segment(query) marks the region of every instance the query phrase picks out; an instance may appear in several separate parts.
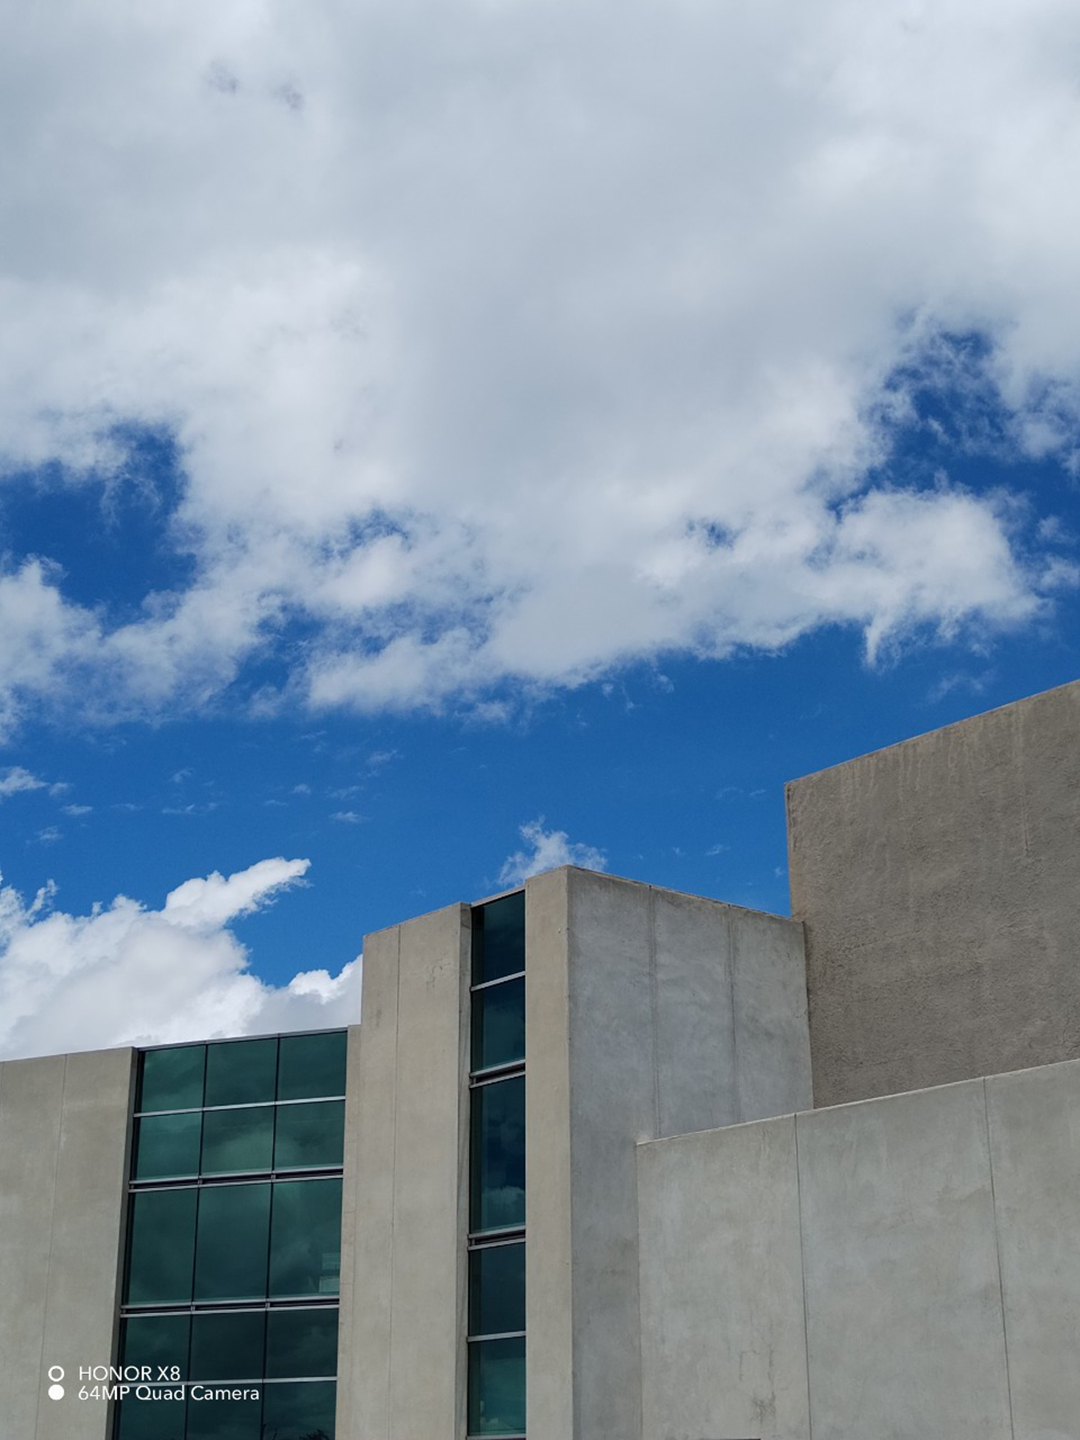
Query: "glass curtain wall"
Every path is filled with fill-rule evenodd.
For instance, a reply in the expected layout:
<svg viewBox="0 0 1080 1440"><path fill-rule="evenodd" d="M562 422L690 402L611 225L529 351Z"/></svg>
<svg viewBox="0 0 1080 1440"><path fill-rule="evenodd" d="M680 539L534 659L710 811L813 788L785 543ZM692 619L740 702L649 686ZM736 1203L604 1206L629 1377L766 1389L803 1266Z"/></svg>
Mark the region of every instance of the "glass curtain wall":
<svg viewBox="0 0 1080 1440"><path fill-rule="evenodd" d="M128 1240L118 1364L145 1367L152 1383L121 1401L114 1431L116 1440L334 1440L340 1252L346 1032L332 1032L159 1048L140 1055L129 1204Z"/></svg>
<svg viewBox="0 0 1080 1440"><path fill-rule="evenodd" d="M472 910L471 1198L470 1203L468 1354L468 1436L525 1438L525 892L517 892Z"/></svg>

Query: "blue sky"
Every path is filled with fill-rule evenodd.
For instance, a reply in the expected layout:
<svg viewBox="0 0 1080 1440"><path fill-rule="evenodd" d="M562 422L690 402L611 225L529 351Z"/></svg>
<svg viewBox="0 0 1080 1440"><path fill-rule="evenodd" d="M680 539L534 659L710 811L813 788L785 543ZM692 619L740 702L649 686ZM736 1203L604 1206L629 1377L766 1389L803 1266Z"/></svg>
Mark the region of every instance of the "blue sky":
<svg viewBox="0 0 1080 1440"><path fill-rule="evenodd" d="M0 315L0 926L0 1051L11 1054L353 1019L362 933L445 903L484 897L535 866L567 861L785 913L783 781L1070 679L1080 674L1080 283L1075 266L1080 105L1066 57L1080 48L1080 18L1058 0L849 3L747 7L488 4L292 8L271 3L138 11L117 1L74 8L63 32L20 18L6 55Z"/></svg>

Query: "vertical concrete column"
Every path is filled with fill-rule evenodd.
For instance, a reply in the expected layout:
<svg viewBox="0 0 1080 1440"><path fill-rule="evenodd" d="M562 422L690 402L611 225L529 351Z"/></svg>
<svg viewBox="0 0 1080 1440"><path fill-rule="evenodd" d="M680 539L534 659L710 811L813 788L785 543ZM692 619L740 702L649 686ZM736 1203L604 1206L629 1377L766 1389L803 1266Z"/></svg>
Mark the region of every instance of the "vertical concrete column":
<svg viewBox="0 0 1080 1440"><path fill-rule="evenodd" d="M527 976L527 1327L530 1440L638 1440L642 1432L636 1143L645 1140L795 1109L812 1103L801 928L792 922L571 867L529 881L526 886Z"/></svg>
<svg viewBox="0 0 1080 1440"><path fill-rule="evenodd" d="M1080 1369L1077 1365L1077 1336L1080 1331L1080 1151L1080 1060L988 1078L985 1083L1013 1423L1014 1440L1033 1440L1075 1434L1080 1413Z"/></svg>
<svg viewBox="0 0 1080 1440"><path fill-rule="evenodd" d="M113 1353L121 1266L134 1053L130 1048L5 1063L0 1069L0 1151L6 1158L0 1181L0 1392L4 1425L12 1434L40 1440L106 1440L110 1417L107 1402L76 1401L80 1365L109 1364ZM48 1368L62 1365L66 1395L57 1401L48 1398Z"/></svg>
<svg viewBox="0 0 1080 1440"><path fill-rule="evenodd" d="M890 1440L937 1436L955 1440L1014 1440L1011 1422L993 1191L983 1081L978 1080L802 1114L796 1120L805 1285L811 1417L813 1440L845 1440L859 1436Z"/></svg>
<svg viewBox="0 0 1080 1440"><path fill-rule="evenodd" d="M410 1440L416 1436L464 1436L465 1356L468 1092L469 911L457 904L367 938L365 942L362 1021L357 1052L349 1078L345 1172L346 1249L343 1260L338 1419L339 1434L369 1440Z"/></svg>
<svg viewBox="0 0 1080 1440"><path fill-rule="evenodd" d="M527 1427L530 1440L571 1440L574 1436L572 1263L568 933L569 871L562 868L526 882L526 1265Z"/></svg>
<svg viewBox="0 0 1080 1440"><path fill-rule="evenodd" d="M52 1361L44 1356L47 1288L63 1095L64 1056L7 1062L0 1066L0 1152L5 1160L0 1175L0 1393L6 1422L13 1435L36 1436L38 1407L47 1405L45 1370Z"/></svg>

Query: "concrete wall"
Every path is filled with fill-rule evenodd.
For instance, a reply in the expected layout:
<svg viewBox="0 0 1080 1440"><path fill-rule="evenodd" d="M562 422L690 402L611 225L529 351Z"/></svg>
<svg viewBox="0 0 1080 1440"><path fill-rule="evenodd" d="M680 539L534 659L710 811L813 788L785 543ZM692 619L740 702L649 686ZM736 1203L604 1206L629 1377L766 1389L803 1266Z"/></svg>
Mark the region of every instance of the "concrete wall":
<svg viewBox="0 0 1080 1440"><path fill-rule="evenodd" d="M467 1199L469 911L458 904L367 937L364 948L363 1025L350 1031L344 1174L342 1279L337 1434L374 1440L464 1435Z"/></svg>
<svg viewBox="0 0 1080 1440"><path fill-rule="evenodd" d="M639 1298L635 1143L640 1140L769 1115L812 1103L801 930L790 921L585 871L566 869L526 883L527 970L528 1343L530 1440L631 1440L640 1434Z"/></svg>
<svg viewBox="0 0 1080 1440"><path fill-rule="evenodd" d="M1080 1061L641 1145L639 1152L644 1440L722 1440L742 1436L773 1440L928 1440L1076 1440L1080 1432L1080 1251Z"/></svg>
<svg viewBox="0 0 1080 1440"><path fill-rule="evenodd" d="M127 1175L127 1154L134 1053L126 1049L0 1063L0 1343L0 1433L32 1440L106 1440L109 1418L107 1403L77 1400L79 1365L109 1364L113 1358ZM65 1397L55 1401L47 1396L49 1367L63 1366Z"/></svg>
<svg viewBox="0 0 1080 1440"><path fill-rule="evenodd" d="M799 780L787 787L792 914L805 923L815 1097L820 1106L1080 1057L1080 681Z"/></svg>

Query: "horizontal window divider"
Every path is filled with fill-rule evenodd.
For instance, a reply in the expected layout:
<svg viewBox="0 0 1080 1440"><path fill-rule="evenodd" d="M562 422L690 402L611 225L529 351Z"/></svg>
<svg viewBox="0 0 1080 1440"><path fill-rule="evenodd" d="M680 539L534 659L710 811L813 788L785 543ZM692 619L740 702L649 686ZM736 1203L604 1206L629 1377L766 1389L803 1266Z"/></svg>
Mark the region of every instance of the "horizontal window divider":
<svg viewBox="0 0 1080 1440"><path fill-rule="evenodd" d="M275 1099L220 1105L186 1107L164 1110L146 1110L134 1112L134 1118L139 1119L170 1115L231 1111L260 1108L269 1108L324 1103L347 1099L343 1093L333 1095L305 1097L294 1099Z"/></svg>
<svg viewBox="0 0 1080 1440"><path fill-rule="evenodd" d="M468 1246L469 1251L495 1248L501 1246L525 1243L526 1233L524 1229L517 1229L501 1232L477 1232L469 1235Z"/></svg>
<svg viewBox="0 0 1080 1440"><path fill-rule="evenodd" d="M174 1305L167 1305L160 1302L151 1302L143 1306L125 1304L120 1307L121 1318L171 1316L187 1314L260 1313L275 1311L327 1310L340 1308L340 1297L336 1295L324 1299L317 1296L281 1299L234 1301L190 1302Z"/></svg>
<svg viewBox="0 0 1080 1440"><path fill-rule="evenodd" d="M204 1047L208 1048L220 1045L228 1045L255 1040L278 1040L303 1036L338 1034L345 1032L348 1027L340 1026L329 1029L300 1030L283 1032L279 1031L209 1040L190 1040L158 1044L151 1046L134 1047L136 1054L146 1054L161 1050L166 1050Z"/></svg>
<svg viewBox="0 0 1080 1440"><path fill-rule="evenodd" d="M516 1061L511 1064L476 1072L470 1076L470 1089L478 1089L491 1084L525 1075L525 1061Z"/></svg>
<svg viewBox="0 0 1080 1440"><path fill-rule="evenodd" d="M471 1434L467 1436L467 1440L527 1440L527 1437L523 1431L512 1435L507 1434L503 1434L496 1436L490 1434L486 1435L475 1435Z"/></svg>
<svg viewBox="0 0 1080 1440"><path fill-rule="evenodd" d="M470 1344L509 1339L525 1338L527 1332L523 1329L507 1332L496 1332L480 1334L469 1334L466 1341Z"/></svg>
<svg viewBox="0 0 1080 1440"><path fill-rule="evenodd" d="M129 1193L136 1194L165 1190L213 1188L226 1184L245 1185L288 1182L306 1179L328 1179L343 1178L343 1166L338 1165L325 1167L311 1167L301 1170L284 1170L260 1172L227 1172L195 1176L163 1177L129 1181Z"/></svg>
<svg viewBox="0 0 1080 1440"><path fill-rule="evenodd" d="M526 1228L519 1226L490 1230L469 1232L468 1243L470 1249L489 1248L497 1244L524 1241L526 1237Z"/></svg>
<svg viewBox="0 0 1080 1440"><path fill-rule="evenodd" d="M470 1074L470 1081L479 1083L485 1080L499 1078L519 1072L524 1073L525 1060L522 1058L472 1070Z"/></svg>
<svg viewBox="0 0 1080 1440"><path fill-rule="evenodd" d="M490 980L474 983L469 989L474 993L516 980L524 978L526 973L524 969Z"/></svg>

